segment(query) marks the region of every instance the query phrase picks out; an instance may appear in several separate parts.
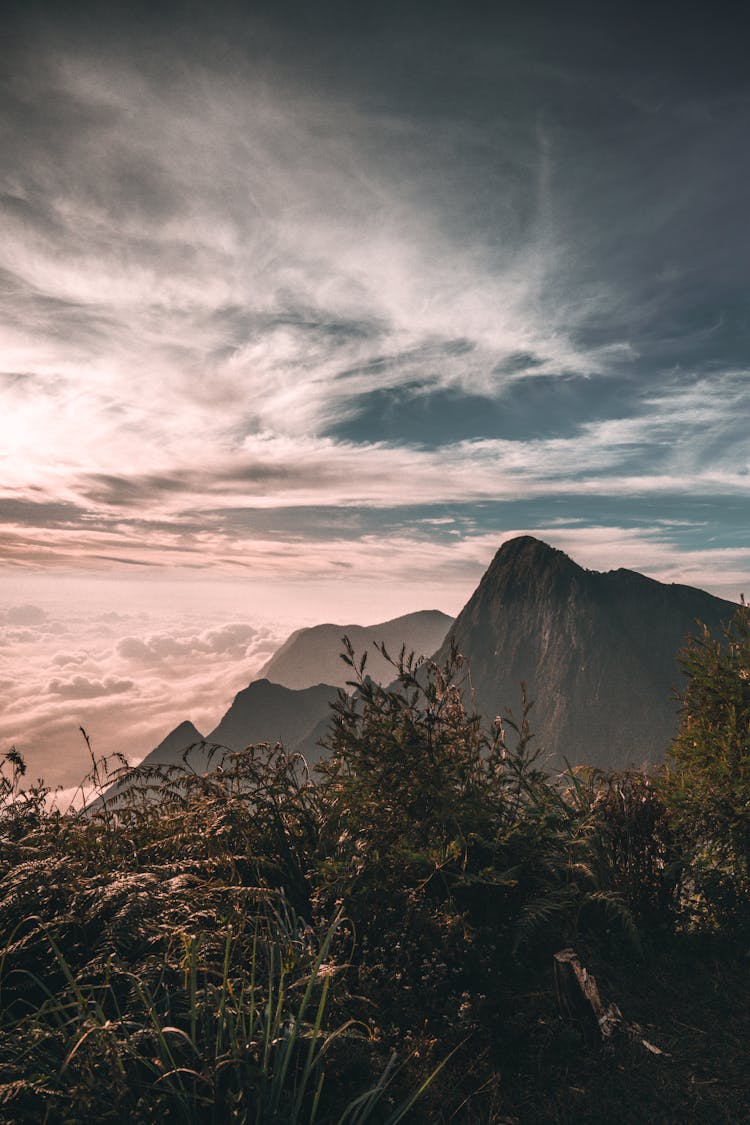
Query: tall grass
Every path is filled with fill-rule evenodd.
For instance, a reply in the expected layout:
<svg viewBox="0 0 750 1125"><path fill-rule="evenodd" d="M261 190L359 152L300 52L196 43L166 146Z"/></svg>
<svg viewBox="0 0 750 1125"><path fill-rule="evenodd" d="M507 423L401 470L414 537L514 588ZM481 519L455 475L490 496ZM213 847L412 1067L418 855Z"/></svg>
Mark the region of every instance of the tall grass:
<svg viewBox="0 0 750 1125"><path fill-rule="evenodd" d="M699 980L703 963L684 969L691 919L683 907L690 894L657 777L578 770L551 780L538 768L530 727L530 703L486 729L466 707L458 654L442 668L424 668L401 654L390 689L371 683L348 649L353 681L335 704L328 759L314 782L303 759L268 744L236 753L201 746L206 772L183 765L115 775L93 756L86 809L52 807L46 786L25 787L23 760L11 751L0 769L0 1120L24 1122L224 1122L337 1125L430 1121L468 1125L502 1121L635 1121L623 1099L645 1065L625 1053L584 1116L560 1089L593 1090L601 1062L556 1010L551 972L552 953L573 943L584 961L634 995L651 972L670 998L654 1015L679 1009L683 1026L699 1027L680 975ZM651 1071L649 1082L665 1084L679 1121L695 1120L696 1087ZM720 1053L731 1060L750 1029L732 1015ZM710 1120L728 1120L718 1084ZM734 1084L745 1080L744 1063L736 1062ZM612 997L627 1012L627 996Z"/></svg>
<svg viewBox="0 0 750 1125"><path fill-rule="evenodd" d="M368 1040L368 1028L350 1019L331 1028L328 1009L331 982L338 968L327 961L343 918L335 919L317 950L308 927L282 902L267 906L256 916L250 947L228 926L223 935L223 955L218 963L208 952L208 935L200 933L182 941L181 978L170 987L168 968L152 985L139 973L110 963L103 980L80 981L47 927L42 927L60 977L54 989L38 973L13 967L13 942L5 949L0 982L14 998L4 1011L2 1031L6 1039L0 1102L15 1120L152 1120L157 1115L187 1123L236 1121L301 1125L318 1121L326 1076L325 1062L336 1042L350 1036ZM394 1069L391 1063L372 1086L343 1107L338 1119L342 1124L369 1121L380 1105ZM401 1110L386 1115L394 1123L415 1102L419 1089ZM28 986L34 998L21 999Z"/></svg>
<svg viewBox="0 0 750 1125"><path fill-rule="evenodd" d="M46 790L22 792L23 762L13 753L7 760L0 877L0 1118L22 1122L154 1121L286 1123L400 1121L430 1080L405 1094L401 1104L392 1092L402 1072L366 1021L351 1014L357 1007L345 982L353 938L343 910L314 924L302 917L285 892L286 879L299 894L304 879L298 836L301 820L313 817L314 791L302 777L299 760L286 758L279 748L262 747L204 778L189 771L166 770L161 802L138 798L113 810L102 802L94 815L48 808ZM326 1081L329 1061L338 1080ZM356 1074L345 1076L353 1056ZM158 792L158 778L147 781Z"/></svg>

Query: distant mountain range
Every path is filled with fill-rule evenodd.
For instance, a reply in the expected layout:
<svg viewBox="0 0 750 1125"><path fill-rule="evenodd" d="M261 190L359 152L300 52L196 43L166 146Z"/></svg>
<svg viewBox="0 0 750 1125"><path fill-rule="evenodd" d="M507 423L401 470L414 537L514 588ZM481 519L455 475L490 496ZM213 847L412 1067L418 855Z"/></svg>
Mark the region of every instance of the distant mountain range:
<svg viewBox="0 0 750 1125"><path fill-rule="evenodd" d="M259 678L237 694L228 710L215 728L203 736L191 722L182 722L139 763L138 769L179 764L188 749L190 766L200 772L208 767L211 747L217 746L239 751L251 743L282 742L288 750L301 752L312 763L320 758L322 751L318 743L327 731L331 703L353 672L340 658L343 635L349 636L357 654L368 653L367 673L375 679L390 681L393 669L373 646L382 643L398 657L402 645L420 655L428 655L438 647L454 619L438 611L421 611L371 626L326 624L295 631L260 671ZM107 792L111 801L127 782L121 780Z"/></svg>
<svg viewBox="0 0 750 1125"><path fill-rule="evenodd" d="M382 642L391 656L398 657L402 644L419 654L431 655L441 644L454 619L439 611L418 611L372 626L323 624L295 631L259 672L258 676L293 689L300 689L322 683L343 687L351 677L351 669L340 659L342 635L348 636L357 654L368 653L366 672L377 682L389 682L394 670L373 646Z"/></svg>
<svg viewBox="0 0 750 1125"><path fill-rule="evenodd" d="M181 723L141 762L141 767L179 762L186 747L192 746L191 763L197 770L207 761L206 746L217 743L237 751L254 742L280 742L316 761L322 754L317 742L326 734L331 703L352 672L340 659L342 636L347 633L357 653L368 652L367 672L382 683L391 680L392 669L372 645L382 641L394 657L402 648L443 661L453 641L469 663L469 685L479 711L489 723L495 716L520 711L521 681L534 703L530 718L537 745L547 765L582 764L616 769L661 760L677 726L674 692L680 680L676 656L699 620L715 630L735 612L735 604L688 586L663 584L624 568L604 573L583 569L563 553L528 535L503 543L468 603L455 620L437 611L416 612L372 627L325 625L295 631L261 670L260 677L239 693L218 725L204 738L190 722Z"/></svg>
<svg viewBox="0 0 750 1125"><path fill-rule="evenodd" d="M157 747L149 753L143 763L150 766L165 765L171 765L180 759L181 754L189 747L203 745L204 737L190 721L183 721L163 739Z"/></svg>
<svg viewBox="0 0 750 1125"><path fill-rule="evenodd" d="M281 742L292 751L317 725L323 716L328 716L330 703L337 697L337 687L323 684L296 690L262 679L255 681L236 695L232 704L218 725L207 737L208 742L217 743L232 750L240 750L252 742Z"/></svg>

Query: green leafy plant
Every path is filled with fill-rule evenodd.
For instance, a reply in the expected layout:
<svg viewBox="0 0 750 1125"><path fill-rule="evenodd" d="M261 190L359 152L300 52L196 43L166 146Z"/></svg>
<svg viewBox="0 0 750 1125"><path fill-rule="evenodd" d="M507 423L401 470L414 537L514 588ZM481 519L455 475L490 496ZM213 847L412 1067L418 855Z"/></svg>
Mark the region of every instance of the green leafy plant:
<svg viewBox="0 0 750 1125"><path fill-rule="evenodd" d="M713 637L706 628L690 639L680 658L687 682L681 697L681 719L679 731L668 755L664 790L674 826L683 844L685 860L693 892L692 908L707 909L717 923L730 919L735 923L750 924L748 897L750 890L750 607L742 603L720 637Z"/></svg>

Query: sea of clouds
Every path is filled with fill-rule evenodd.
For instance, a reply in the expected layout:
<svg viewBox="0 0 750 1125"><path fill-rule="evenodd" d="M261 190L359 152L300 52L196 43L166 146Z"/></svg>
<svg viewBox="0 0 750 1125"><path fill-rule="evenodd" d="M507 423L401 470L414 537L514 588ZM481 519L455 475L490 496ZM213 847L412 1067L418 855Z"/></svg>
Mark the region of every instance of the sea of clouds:
<svg viewBox="0 0 750 1125"><path fill-rule="evenodd" d="M213 624L197 611L191 619L145 610L92 610L25 603L0 607L0 752L15 746L26 760L29 781L41 776L51 785L76 786L91 764L81 727L88 733L95 755L124 754L131 763L143 758L176 724L189 717L204 734L216 724L237 691L246 686L284 638L278 626L236 620Z"/></svg>

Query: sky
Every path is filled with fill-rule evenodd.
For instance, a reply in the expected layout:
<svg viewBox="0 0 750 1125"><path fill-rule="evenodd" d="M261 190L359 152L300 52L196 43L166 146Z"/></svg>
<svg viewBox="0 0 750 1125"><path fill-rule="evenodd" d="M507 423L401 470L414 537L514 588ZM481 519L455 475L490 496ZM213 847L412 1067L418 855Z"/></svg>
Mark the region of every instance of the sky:
<svg viewBox="0 0 750 1125"><path fill-rule="evenodd" d="M502 541L519 533L536 534L596 570L625 566L735 599L750 588L750 344L748 203L750 95L743 22L733 11L610 4L452 3L50 4L5 0L0 73L0 751L15 744L50 783L72 786L86 765L83 725L98 752L141 757L184 717L208 730L292 628L321 621L370 623L424 607L458 613Z"/></svg>

